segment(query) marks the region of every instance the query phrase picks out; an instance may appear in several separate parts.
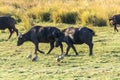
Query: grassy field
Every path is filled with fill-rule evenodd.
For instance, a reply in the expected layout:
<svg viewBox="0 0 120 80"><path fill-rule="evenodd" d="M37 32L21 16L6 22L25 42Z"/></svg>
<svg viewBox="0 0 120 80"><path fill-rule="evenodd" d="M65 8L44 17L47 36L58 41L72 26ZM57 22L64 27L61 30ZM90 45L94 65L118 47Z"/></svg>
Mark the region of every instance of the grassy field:
<svg viewBox="0 0 120 80"><path fill-rule="evenodd" d="M79 25L89 25L89 27L95 31L97 36L95 36L93 41L94 43L94 50L93 48L94 55L90 57L89 54L88 46L84 44L85 45L75 45L77 50L79 54L79 56L75 56L75 54L71 48L69 55L71 56L69 56L64 58L64 59L59 65L56 61L56 57L61 54L60 53L60 49L59 48L55 48L50 55L40 54L39 55L39 59L37 62L33 62L29 59L26 58L27 55L34 52L34 46L32 43L28 42L25 43L21 46L16 46L17 42L17 38L15 33L9 41L5 41L8 37L9 35L8 30L2 31L0 31L0 80L120 80L120 32L114 32L113 28L109 27L109 23L108 20L110 16L120 13L119 6L120 8L120 0L0 0L0 15L10 15L17 21L16 27L20 30L18 31L23 33L27 31L30 27L31 26L35 25L50 26L56 26L60 29L63 29L70 26L74 26L75 27ZM49 44L47 44L41 43L39 46L41 50L45 51L46 54L49 48ZM64 42L64 52L66 49L66 45ZM107 26L105 27L97 27L99 26ZM63 24L63 23L67 23L68 24Z"/></svg>
<svg viewBox="0 0 120 80"><path fill-rule="evenodd" d="M15 33L9 41L5 41L6 38L7 40L9 34L7 30L1 32L0 35L0 80L120 80L120 36L120 32L114 32L112 27L100 27L102 28L96 27L89 27L95 31L97 36L95 36L93 41L94 43L94 48L93 50L94 54L91 58L89 55L88 46L84 44L82 45L76 45L77 51L79 52L79 56L74 56L75 54L71 48L71 50L69 54L70 56L64 58L58 66L58 63L56 62L56 58L59 54L60 56L60 50L59 48L55 48L50 55L40 54L39 55L39 59L37 62L33 62L29 59L26 58L26 56L30 53L34 52L34 47L32 43L28 42L24 43L22 46L18 47L16 45L17 38ZM39 48L47 53L49 46L48 44L41 43L39 46ZM71 25L60 24L55 24L61 29L64 27L71 26ZM51 23L52 24L43 23L42 25L56 25ZM64 44L64 52L66 48L66 44ZM20 33L21 32L26 32L21 29ZM62 27L59 26L64 26Z"/></svg>

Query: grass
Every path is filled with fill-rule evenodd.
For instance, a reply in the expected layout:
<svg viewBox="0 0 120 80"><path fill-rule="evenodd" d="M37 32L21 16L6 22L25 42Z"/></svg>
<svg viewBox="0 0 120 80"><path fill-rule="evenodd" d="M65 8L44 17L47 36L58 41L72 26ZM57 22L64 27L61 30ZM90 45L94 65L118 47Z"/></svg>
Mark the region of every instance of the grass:
<svg viewBox="0 0 120 80"><path fill-rule="evenodd" d="M60 56L60 50L59 48L55 48L50 55L40 54L39 55L39 59L37 62L33 62L29 59L26 58L27 55L34 52L34 47L32 43L28 42L25 43L21 46L20 47L16 46L16 44L17 38L15 33L9 41L5 41L5 39L7 39L9 33L6 29L5 31L0 33L1 38L0 39L0 79L3 80L119 80L120 78L120 48L119 44L120 46L119 40L120 42L120 32L114 32L112 27L100 27L102 28L96 27L89 27L95 31L97 36L95 36L93 41L94 43L94 50L93 48L94 55L90 57L89 54L88 46L84 44L82 45L75 45L76 48L79 53L79 56L74 56L75 54L72 49L70 50L69 55L71 56L65 57L59 64L56 62L56 58L59 54ZM49 44L41 43L39 46L39 48L47 53L47 52L49 48ZM56 26L60 28L61 29L68 26L72 26L73 25L60 24L56 24ZM55 25L54 23L39 23L42 25ZM64 42L64 52L66 48L66 45ZM24 31L21 28L20 32L26 32Z"/></svg>
<svg viewBox="0 0 120 80"><path fill-rule="evenodd" d="M34 52L34 46L32 43L28 42L24 43L21 47L16 46L17 38L15 33L9 41L5 41L8 37L9 34L7 30L3 31L0 32L0 80L120 80L120 46L120 32L115 32L114 33L113 28L109 27L108 28L109 24L108 18L113 15L116 14L120 13L120 11L118 8L120 4L119 0L85 0L16 0L18 1L12 0L0 0L0 15L10 15L14 18L16 19L17 25L16 25L19 30L19 32L23 33L27 31L30 27L32 25L55 26L59 28L59 29L63 29L70 26L87 25L92 25L88 26L95 31L97 36L95 36L93 41L94 43L94 50L93 48L94 55L90 57L89 54L88 46L84 44L85 45L75 45L76 48L79 54L79 56L74 56L75 54L71 48L69 55L71 56L69 56L64 58L64 60L59 63L56 62L56 57L61 54L60 53L60 49L59 48L55 48L50 55L40 54L39 55L39 59L37 62L33 62L29 59L26 58L27 55ZM46 54L49 48L49 44L41 43L39 46L41 50L45 51ZM64 42L64 52L66 48L66 45ZM71 24L64 24L62 23L73 23ZM96 26L107 26L105 27L98 27ZM93 25L94 27L90 27Z"/></svg>

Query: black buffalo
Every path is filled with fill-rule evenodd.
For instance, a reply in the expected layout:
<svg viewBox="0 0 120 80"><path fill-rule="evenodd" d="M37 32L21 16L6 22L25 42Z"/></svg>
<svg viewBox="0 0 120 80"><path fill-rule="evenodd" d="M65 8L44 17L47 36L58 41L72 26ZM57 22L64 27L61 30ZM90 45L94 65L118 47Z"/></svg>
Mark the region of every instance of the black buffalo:
<svg viewBox="0 0 120 80"><path fill-rule="evenodd" d="M5 30L7 27L10 33L9 37L7 38L10 39L13 33L13 32L17 32L16 33L18 37L18 29L15 28L15 21L12 17L8 16L1 16L0 19L0 30Z"/></svg>
<svg viewBox="0 0 120 80"><path fill-rule="evenodd" d="M118 33L117 24L120 24L120 14L116 14L118 15L115 15L109 18L110 25L111 23L114 27L114 31L117 31Z"/></svg>
<svg viewBox="0 0 120 80"><path fill-rule="evenodd" d="M48 27L50 26L46 27L48 26L44 27L40 26L35 26L33 27L29 30L29 31L24 34L22 34L18 37L17 46L19 46L23 44L23 43L27 41L32 41L30 42L34 43L35 47L35 52L34 52L36 56L32 59L32 61L36 61L38 58L38 56L37 51L41 53L45 53L43 51L39 50L38 45L40 43L50 43L50 49L47 54L51 54L50 53L54 47L54 42L56 47L60 46L61 50L61 53L63 53L63 48L61 40L60 42L61 38L61 34L60 36L61 32L58 28L54 27ZM29 58L33 56L31 55L30 53Z"/></svg>
<svg viewBox="0 0 120 80"><path fill-rule="evenodd" d="M83 44L84 43L88 45L89 46L90 54L89 53L90 57L93 53L92 50L93 49L93 45L92 40L94 34L95 36L95 32L92 30L86 27L80 28L68 27L70 28L67 28L62 31L64 34L63 42L66 42L68 46L66 52L65 56L66 55L67 56L70 49L71 47L73 49L77 56L78 54L76 50L76 49L73 44Z"/></svg>

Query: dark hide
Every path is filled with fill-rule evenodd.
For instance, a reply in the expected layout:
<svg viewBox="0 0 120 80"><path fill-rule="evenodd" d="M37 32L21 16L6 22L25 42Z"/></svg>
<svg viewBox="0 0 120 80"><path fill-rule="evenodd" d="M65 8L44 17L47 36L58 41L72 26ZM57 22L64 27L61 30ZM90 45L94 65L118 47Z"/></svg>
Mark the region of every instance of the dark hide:
<svg viewBox="0 0 120 80"><path fill-rule="evenodd" d="M119 24L120 26L120 14L116 14L118 15L115 15L109 18L109 20L110 24L114 26L114 31L117 31L118 33L117 24Z"/></svg>
<svg viewBox="0 0 120 80"><path fill-rule="evenodd" d="M45 53L43 51L39 50L38 45L40 43L50 43L50 49L47 54L51 54L50 53L54 47L54 43L56 42L55 46L58 47L59 45L61 49L61 53L63 53L63 47L61 41L60 43L61 37L60 33L61 34L60 30L55 27L49 27L45 26L47 27L37 26L33 26L35 27L32 27L29 31L24 34L20 35L18 38L17 45L19 46L23 44L24 42L29 41L33 42L33 43L35 46L35 51L36 57L32 59L34 60L32 61L36 61L38 53L37 55L37 51L41 53Z"/></svg>
<svg viewBox="0 0 120 80"><path fill-rule="evenodd" d="M8 38L9 39L10 39L13 33L13 32L17 32L16 33L18 37L18 29L15 28L15 20L9 16L1 16L0 19L0 30L5 30L7 27L9 31L10 33L10 34Z"/></svg>
<svg viewBox="0 0 120 80"><path fill-rule="evenodd" d="M90 29L86 27L81 28L77 28L69 27L71 28L67 28L62 31L64 33L64 37L63 42L66 42L68 46L66 52L65 56L66 54L67 56L70 49L71 47L73 49L77 56L78 54L76 50L76 49L73 44L83 44L84 43L88 45L89 47L90 54L88 55L92 55L93 54L92 49L93 49L93 45L92 41L93 35L95 35L94 31L93 31Z"/></svg>

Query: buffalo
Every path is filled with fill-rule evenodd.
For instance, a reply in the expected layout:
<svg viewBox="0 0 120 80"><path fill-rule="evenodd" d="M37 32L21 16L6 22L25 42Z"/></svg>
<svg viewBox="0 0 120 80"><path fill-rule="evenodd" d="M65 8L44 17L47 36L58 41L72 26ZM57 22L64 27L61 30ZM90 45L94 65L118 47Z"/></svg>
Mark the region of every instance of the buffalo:
<svg viewBox="0 0 120 80"><path fill-rule="evenodd" d="M7 38L10 39L13 33L13 32L17 32L16 33L18 37L18 29L15 28L15 21L12 17L8 16L1 16L0 19L0 30L5 30L7 27L10 33L9 37Z"/></svg>
<svg viewBox="0 0 120 80"><path fill-rule="evenodd" d="M93 56L93 50L92 52L93 46L92 39L95 34L96 33L92 30L86 27L78 28L70 27L68 28L67 28L63 30L62 31L64 35L64 37L62 41L67 43L68 47L67 48L65 56L67 56L70 49L71 47L73 49L77 56L78 54L78 53L74 45L72 44L83 44L84 43L88 45L89 47L90 54L89 52L90 57L92 54Z"/></svg>
<svg viewBox="0 0 120 80"><path fill-rule="evenodd" d="M111 23L114 27L114 31L117 31L118 33L117 24L120 24L120 14L116 14L118 15L114 15L111 17L109 19L110 25Z"/></svg>
<svg viewBox="0 0 120 80"><path fill-rule="evenodd" d="M36 55L32 60L32 61L36 61L38 58L38 56L37 51L41 53L45 53L43 51L39 50L38 45L40 43L50 43L50 48L47 54L51 54L49 53L53 50L54 46L54 42L56 47L60 46L61 50L61 53L63 53L63 46L61 40L62 37L61 36L62 33L58 28L50 26L43 27L41 26L33 26L29 31L23 34L20 34L18 38L17 45L18 46L22 45L24 42L28 41L32 42L35 46L35 50L34 54ZM32 54L31 54L27 57L31 58L32 56Z"/></svg>

